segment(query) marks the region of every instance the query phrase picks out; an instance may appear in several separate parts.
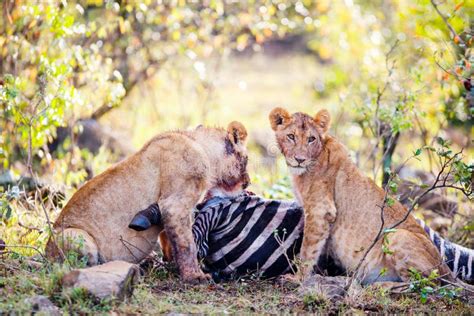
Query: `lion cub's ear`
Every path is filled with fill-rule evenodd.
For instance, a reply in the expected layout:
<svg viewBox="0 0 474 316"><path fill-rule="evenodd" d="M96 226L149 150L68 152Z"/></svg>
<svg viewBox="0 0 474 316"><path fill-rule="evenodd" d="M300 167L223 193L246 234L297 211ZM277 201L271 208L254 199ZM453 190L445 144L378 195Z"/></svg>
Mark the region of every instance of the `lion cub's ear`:
<svg viewBox="0 0 474 316"><path fill-rule="evenodd" d="M230 135L231 141L236 144L243 143L245 143L248 134L246 129L242 123L236 121L232 121L228 126L227 131Z"/></svg>
<svg viewBox="0 0 474 316"><path fill-rule="evenodd" d="M316 115L314 119L316 123L316 124L321 130L324 135L329 129L330 125L330 116L329 112L325 109L321 110L316 114Z"/></svg>
<svg viewBox="0 0 474 316"><path fill-rule="evenodd" d="M277 107L273 109L269 115L269 119L273 130L276 131L279 125L285 125L289 123L291 119L291 117L289 113L285 109L278 107Z"/></svg>

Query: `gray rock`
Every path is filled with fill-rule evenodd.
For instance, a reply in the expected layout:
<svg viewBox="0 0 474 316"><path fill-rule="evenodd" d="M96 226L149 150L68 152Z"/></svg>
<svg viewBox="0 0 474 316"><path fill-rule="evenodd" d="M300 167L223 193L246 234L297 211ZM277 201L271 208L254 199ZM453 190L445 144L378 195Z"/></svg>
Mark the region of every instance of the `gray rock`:
<svg viewBox="0 0 474 316"><path fill-rule="evenodd" d="M115 298L122 299L132 294L134 285L137 281L139 276L139 269L137 265L122 261L112 261L107 263L89 268L73 270L64 276L62 280L62 284L64 288L83 288L96 297L100 299L109 298Z"/></svg>
<svg viewBox="0 0 474 316"><path fill-rule="evenodd" d="M32 313L39 313L47 315L53 315L51 316L61 315L60 309L51 302L47 297L42 295L37 295L39 296L35 296L25 299L25 304L31 305Z"/></svg>

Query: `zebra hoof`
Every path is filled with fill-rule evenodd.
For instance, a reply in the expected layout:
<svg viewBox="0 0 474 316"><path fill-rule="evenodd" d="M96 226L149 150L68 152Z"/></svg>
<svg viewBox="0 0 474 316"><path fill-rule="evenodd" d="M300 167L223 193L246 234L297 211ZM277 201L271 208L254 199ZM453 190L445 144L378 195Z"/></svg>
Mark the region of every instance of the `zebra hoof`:
<svg viewBox="0 0 474 316"><path fill-rule="evenodd" d="M137 214L132 220L129 225L128 227L134 230L138 231L142 231L146 230L151 227L152 224L148 218L142 214Z"/></svg>

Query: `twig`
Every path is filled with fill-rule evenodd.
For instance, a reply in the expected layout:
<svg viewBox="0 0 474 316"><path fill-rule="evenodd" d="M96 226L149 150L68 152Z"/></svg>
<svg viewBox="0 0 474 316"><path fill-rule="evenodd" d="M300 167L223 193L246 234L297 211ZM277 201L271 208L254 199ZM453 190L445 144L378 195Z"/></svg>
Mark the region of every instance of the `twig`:
<svg viewBox="0 0 474 316"><path fill-rule="evenodd" d="M470 80L470 77L465 77L461 75L457 74L457 73L447 69L441 65L435 57L434 60L434 61L438 67L446 73L450 75L454 76L459 80L463 79L466 80Z"/></svg>
<svg viewBox="0 0 474 316"><path fill-rule="evenodd" d="M279 237L277 232L273 232L275 233L273 234L276 241L280 247L284 248L284 244L286 232L285 230L282 238ZM288 255L286 250L285 252L284 250L283 254L288 263L291 270L293 274L296 274L296 272L294 269L293 264L294 260L291 260Z"/></svg>
<svg viewBox="0 0 474 316"><path fill-rule="evenodd" d="M149 254L145 252L136 246L129 242L125 240L124 240L122 236L120 236L119 240L135 259L136 261L140 261L138 259L131 250L128 246L129 245L134 248L138 250L144 254L146 255Z"/></svg>
<svg viewBox="0 0 474 316"><path fill-rule="evenodd" d="M431 3L434 8L438 14L442 19L450 31L453 37L453 38L457 38L459 41L461 43L465 45L465 43L463 40L457 33L448 21L446 17L444 15L439 9L437 4L436 4L434 0L430 0Z"/></svg>
<svg viewBox="0 0 474 316"><path fill-rule="evenodd" d="M153 60L137 74L133 81L132 81L125 87L126 93L127 96L133 88L140 82L148 79L152 76L157 73L161 66L168 60L164 58L159 60ZM105 103L92 113L90 117L92 119L97 120L110 111L116 107L109 103ZM150 69L152 70L150 75Z"/></svg>
<svg viewBox="0 0 474 316"><path fill-rule="evenodd" d="M32 249L39 253L45 262L49 262L42 252L36 247L35 246L25 245L11 245L3 244L2 247L11 248L19 248Z"/></svg>
<svg viewBox="0 0 474 316"><path fill-rule="evenodd" d="M394 229L399 226L406 221L412 212L419 203L422 198L435 189L447 187L459 190L468 196L473 192L467 191L461 187L456 186L451 184L447 184L444 182L440 185L437 184L441 181L441 177L444 173L446 169L457 156L461 154L463 150L460 151L449 158L446 158L433 184L425 191L414 200L410 208L408 208L404 216L397 222L387 229ZM375 238L366 251L356 267L350 280L348 283L348 287L351 286L355 278L358 274L361 267L363 263L366 259L369 253L375 246L380 240L383 232L385 224L384 217L384 211L387 200L388 192L388 188L386 188L383 202L382 206L378 206L381 208L381 224L378 232ZM412 157L409 157L397 170L394 174L398 173L400 169L404 167L406 164ZM390 182L393 178L393 173L389 181Z"/></svg>
<svg viewBox="0 0 474 316"><path fill-rule="evenodd" d="M410 285L410 283L414 285L418 284L424 281L425 280L415 280L417 281L413 281L407 284L408 283L404 283L400 285L394 286L391 289L391 290L405 287ZM439 280L443 280L443 277L447 276L449 274L443 274L445 275L437 276L438 277L431 279L434 281Z"/></svg>
<svg viewBox="0 0 474 316"><path fill-rule="evenodd" d="M369 125L368 127L372 133L377 139L370 154L367 159L363 165L366 165L369 161L373 160L373 178L375 182L378 171L378 167L376 167L375 157L378 151L378 147L380 143L380 137L384 136L381 123L378 117L382 99L386 91L390 84L390 80L394 71L395 67L395 60L390 66L389 63L391 56L399 44L399 40L396 40L385 55L385 65L387 72L387 76L384 83L383 87L377 89L375 100L375 109L373 117L373 121L374 126ZM386 154L384 151L384 155Z"/></svg>
<svg viewBox="0 0 474 316"><path fill-rule="evenodd" d="M71 267L71 265L67 257L57 242L52 225L51 224L49 216L43 201L44 200L40 198L41 206L44 214L46 218L46 220L48 227L50 235L50 239L51 237L58 250L60 255L64 261L66 261ZM38 193L39 189L38 187L36 190L36 193Z"/></svg>
<svg viewBox="0 0 474 316"><path fill-rule="evenodd" d="M381 220L381 224L379 228L379 230L375 238L365 252L363 256L354 270L354 272L349 281L347 287L347 289L351 286L355 278L356 278L361 267L370 252L375 246L379 241L384 229L385 222L384 217L384 210L386 203L387 195L387 191L384 197L384 202L382 206L380 206L381 210L380 214Z"/></svg>
<svg viewBox="0 0 474 316"><path fill-rule="evenodd" d="M453 282L449 280L442 278L441 277L441 281L445 282L446 283L454 286L459 287L468 292L473 293L474 293L474 290L470 288L466 287L468 286L462 282Z"/></svg>
<svg viewBox="0 0 474 316"><path fill-rule="evenodd" d="M37 231L41 234L43 231L39 228L32 226L30 226L23 224L19 221L18 220L18 225L23 228L28 230L32 230Z"/></svg>

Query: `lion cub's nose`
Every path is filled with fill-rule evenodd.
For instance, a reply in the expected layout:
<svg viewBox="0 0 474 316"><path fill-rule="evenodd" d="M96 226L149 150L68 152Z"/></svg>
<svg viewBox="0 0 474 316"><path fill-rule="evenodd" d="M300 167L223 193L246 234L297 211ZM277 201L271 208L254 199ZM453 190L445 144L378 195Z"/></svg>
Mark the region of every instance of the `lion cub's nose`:
<svg viewBox="0 0 474 316"><path fill-rule="evenodd" d="M299 157L295 157L295 160L300 164L302 163L307 159Z"/></svg>

